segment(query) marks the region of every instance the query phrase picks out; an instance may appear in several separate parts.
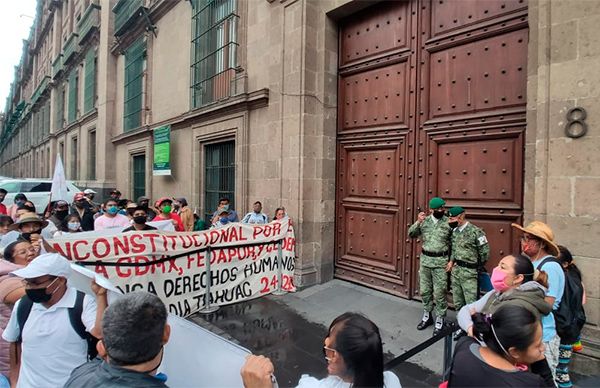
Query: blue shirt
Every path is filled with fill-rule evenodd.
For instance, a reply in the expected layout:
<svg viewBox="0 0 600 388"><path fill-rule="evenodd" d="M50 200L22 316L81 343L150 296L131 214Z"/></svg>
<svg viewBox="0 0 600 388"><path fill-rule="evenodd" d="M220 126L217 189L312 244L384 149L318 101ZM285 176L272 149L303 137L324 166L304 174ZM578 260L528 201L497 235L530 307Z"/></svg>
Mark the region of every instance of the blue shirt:
<svg viewBox="0 0 600 388"><path fill-rule="evenodd" d="M541 269L541 270L547 273L548 277L548 290L546 295L555 298L553 306L553 310L557 309L563 296L565 284L565 279L564 272L560 264L553 262L546 262ZM543 329L543 342L550 342L556 334L557 336L554 315L551 313L541 318ZM532 262L535 268L537 269L544 259L551 256L549 255Z"/></svg>

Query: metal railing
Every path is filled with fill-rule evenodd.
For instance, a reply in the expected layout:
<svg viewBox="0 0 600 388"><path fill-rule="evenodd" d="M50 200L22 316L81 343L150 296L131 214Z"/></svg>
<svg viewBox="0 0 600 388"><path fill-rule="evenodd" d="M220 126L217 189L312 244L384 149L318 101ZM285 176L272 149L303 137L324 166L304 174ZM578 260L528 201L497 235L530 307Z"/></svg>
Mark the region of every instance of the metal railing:
<svg viewBox="0 0 600 388"><path fill-rule="evenodd" d="M114 7L112 11L115 15L114 22L114 35L119 36L123 34L126 30L129 25L134 21L136 17L141 16L140 11L144 4L144 0L120 0Z"/></svg>
<svg viewBox="0 0 600 388"><path fill-rule="evenodd" d="M38 85L32 96L30 101L31 105L35 105L35 104L39 98L40 98L47 88L49 86L50 78L49 76L44 76Z"/></svg>
<svg viewBox="0 0 600 388"><path fill-rule="evenodd" d="M384 369L389 370L398 366L408 359L428 348L442 339L444 340L443 359L443 375L449 370L452 359L452 341L453 343L452 334L459 328L455 323L451 322L445 325L439 333L410 349L401 355L386 363Z"/></svg>
<svg viewBox="0 0 600 388"><path fill-rule="evenodd" d="M81 19L78 23L78 31L79 37L78 41L79 45L81 45L94 29L99 27L100 20L99 17L99 12L100 6L92 3L88 7Z"/></svg>
<svg viewBox="0 0 600 388"><path fill-rule="evenodd" d="M52 78L56 78L63 69L63 55L59 54L52 64Z"/></svg>
<svg viewBox="0 0 600 388"><path fill-rule="evenodd" d="M63 50L63 63L67 63L78 51L78 40L77 42L78 34L76 33L72 33L71 35L65 43Z"/></svg>

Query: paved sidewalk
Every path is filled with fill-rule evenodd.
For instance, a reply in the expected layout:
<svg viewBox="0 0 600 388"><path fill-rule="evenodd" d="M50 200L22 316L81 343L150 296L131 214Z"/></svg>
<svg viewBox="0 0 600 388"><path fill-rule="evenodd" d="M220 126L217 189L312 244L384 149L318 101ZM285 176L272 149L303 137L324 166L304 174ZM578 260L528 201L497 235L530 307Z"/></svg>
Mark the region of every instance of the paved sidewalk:
<svg viewBox="0 0 600 388"><path fill-rule="evenodd" d="M344 281L334 280L327 283L310 287L295 293L278 296L269 296L238 304L221 307L217 312L206 315L195 314L190 319L202 326L249 349L254 353L268 356L275 364L276 374L280 387L296 386L301 374L309 374L316 377L326 377L326 364L322 352L323 340L327 332L327 327L334 318L347 311L361 312L374 321L380 329L384 346L385 360L390 360L429 338L432 333L432 327L422 331L415 330L422 313L421 303L410 301ZM399 377L403 387L437 387L441 380L443 360L443 341L439 341L393 370ZM600 387L600 377L571 374L576 387ZM455 313L449 310L448 317L454 320Z"/></svg>

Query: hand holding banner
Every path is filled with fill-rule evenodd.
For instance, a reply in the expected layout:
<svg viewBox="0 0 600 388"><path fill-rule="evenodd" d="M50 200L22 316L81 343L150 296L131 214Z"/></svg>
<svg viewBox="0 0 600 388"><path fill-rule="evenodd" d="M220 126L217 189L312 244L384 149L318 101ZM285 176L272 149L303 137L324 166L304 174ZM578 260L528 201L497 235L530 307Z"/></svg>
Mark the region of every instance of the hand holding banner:
<svg viewBox="0 0 600 388"><path fill-rule="evenodd" d="M49 241L53 248L62 255L83 265L95 267L95 271L105 277L123 292L147 291L158 295L168 307L169 312L185 317L199 311L205 305L205 288L210 280L210 304L223 305L254 298L271 293L276 290L295 291L294 278L295 240L293 230L286 219L263 225L252 225L233 223L223 228L196 232L185 232L143 231L82 238L75 233ZM210 259L211 271L206 273L206 259ZM278 243L281 244L282 257L278 260ZM280 281L277 274L280 264L282 272Z"/></svg>

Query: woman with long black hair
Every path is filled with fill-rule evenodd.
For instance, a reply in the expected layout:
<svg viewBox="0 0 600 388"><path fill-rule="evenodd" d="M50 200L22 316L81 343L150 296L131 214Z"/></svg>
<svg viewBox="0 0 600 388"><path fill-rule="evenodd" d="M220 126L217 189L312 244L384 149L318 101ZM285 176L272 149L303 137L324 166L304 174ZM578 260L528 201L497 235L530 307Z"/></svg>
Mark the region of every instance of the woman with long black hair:
<svg viewBox="0 0 600 388"><path fill-rule="evenodd" d="M542 326L539 317L529 309L525 307L508 303L501 306L491 315L476 313L472 316L474 338L469 336L461 338L456 346L448 383L449 388L458 387L554 387L552 379L545 380L532 369L532 365L536 365L539 361L544 360L544 344L542 340ZM486 345L481 345L478 340Z"/></svg>
<svg viewBox="0 0 600 388"><path fill-rule="evenodd" d="M361 314L348 312L334 319L329 328L328 334L324 341L323 351L327 361L328 377L320 380L305 374L301 377L297 387L302 388L314 387L325 388L371 387L400 388L400 382L397 376L391 372L383 372L383 351L380 333L378 327L370 320ZM272 387L271 378L274 372L274 368L270 360L262 356L250 356L241 371L245 388Z"/></svg>

